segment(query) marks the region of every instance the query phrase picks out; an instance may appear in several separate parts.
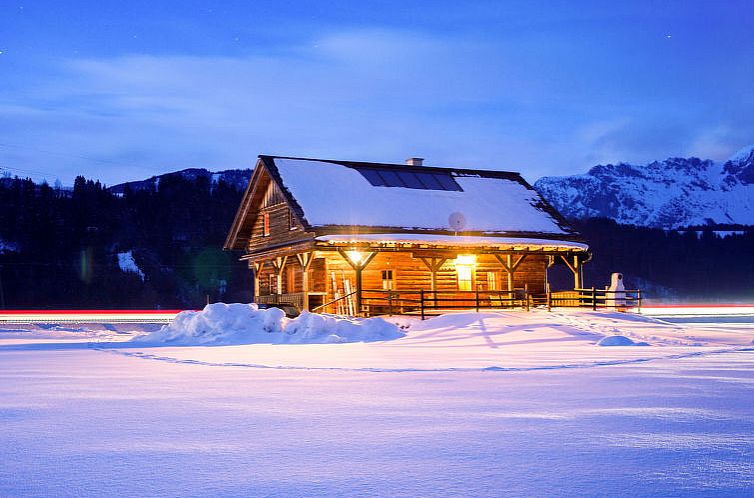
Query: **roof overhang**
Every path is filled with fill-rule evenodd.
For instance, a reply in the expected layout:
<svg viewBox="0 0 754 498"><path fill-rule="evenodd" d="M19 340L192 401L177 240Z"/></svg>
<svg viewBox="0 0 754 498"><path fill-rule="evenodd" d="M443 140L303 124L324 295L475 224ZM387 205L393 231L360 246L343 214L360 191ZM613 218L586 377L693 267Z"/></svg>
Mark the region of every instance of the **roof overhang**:
<svg viewBox="0 0 754 498"><path fill-rule="evenodd" d="M394 249L399 248L411 249L420 248L434 248L451 249L464 248L484 250L539 252L588 252L588 244L574 241L531 238L480 236L403 233L372 233L370 234L345 234L323 235L318 236L314 239L318 246L347 247L361 247Z"/></svg>

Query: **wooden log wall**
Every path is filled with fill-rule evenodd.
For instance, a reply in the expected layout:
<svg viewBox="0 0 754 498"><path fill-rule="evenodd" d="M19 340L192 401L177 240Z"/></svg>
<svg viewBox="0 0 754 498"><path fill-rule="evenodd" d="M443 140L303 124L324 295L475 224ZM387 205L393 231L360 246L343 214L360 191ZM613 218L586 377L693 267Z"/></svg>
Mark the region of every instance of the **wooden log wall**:
<svg viewBox="0 0 754 498"><path fill-rule="evenodd" d="M382 270L393 270L395 290L431 289L431 276L428 268L419 258L413 258L410 252L380 252L362 273L363 289L382 289ZM547 256L529 255L521 264L514 275L514 288L523 288L526 284L531 292L541 293L545 291L545 276ZM493 255L478 255L475 267L473 290L478 283L483 290L489 289L488 272L496 272L499 290L507 290L507 274ZM355 286L355 273L347 262L337 253L321 253L326 255L326 282L328 297L332 300L333 293L332 276L331 272L335 271L337 288L343 295L343 278L350 280L351 285ZM454 260L450 259L446 262L437 273L437 291L452 292L458 290L458 283ZM313 276L317 282L322 278L320 273Z"/></svg>
<svg viewBox="0 0 754 498"><path fill-rule="evenodd" d="M431 278L429 270L423 262L408 252L380 252L362 273L363 289L382 289L382 270L393 270L395 290L431 289ZM344 281L349 280L352 290L355 290L355 272L338 252L317 252L309 272L310 292L326 292L328 300L334 299L335 289L332 276L334 271L336 288L342 297L344 293ZM289 256L283 271L283 289L275 290L275 271L270 263L265 264L259 274L260 294L303 292L302 268L295 256ZM545 292L545 276L547 257L539 255L529 255L520 265L514 275L514 288L518 289L527 286L530 292L541 293ZM477 255L472 289L479 285L482 290L490 290L489 272L496 273L498 290L507 290L507 274L493 255ZM443 292L451 292L459 290L454 261L450 258L437 273L437 290Z"/></svg>
<svg viewBox="0 0 754 498"><path fill-rule="evenodd" d="M247 248L247 252L253 252L268 247L282 245L292 242L314 238L313 234L307 233L295 218L276 185L271 182L265 195L264 202L257 215L252 226L251 234ZM269 214L269 235L264 235L264 214Z"/></svg>

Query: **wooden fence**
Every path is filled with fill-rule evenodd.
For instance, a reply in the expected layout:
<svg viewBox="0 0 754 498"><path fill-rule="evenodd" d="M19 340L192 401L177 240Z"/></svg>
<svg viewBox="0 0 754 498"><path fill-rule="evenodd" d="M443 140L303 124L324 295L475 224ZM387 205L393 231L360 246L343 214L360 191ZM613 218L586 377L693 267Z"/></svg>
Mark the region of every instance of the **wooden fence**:
<svg viewBox="0 0 754 498"><path fill-rule="evenodd" d="M585 308L595 310L603 308L618 309L618 310L635 309L640 312L642 300L642 294L641 290L635 290L613 291L605 289L598 289L593 287L589 289L575 289L572 291L548 292L546 298L546 305L549 310L554 307L570 307Z"/></svg>
<svg viewBox="0 0 754 498"><path fill-rule="evenodd" d="M422 319L455 310L506 309L520 308L529 311L531 307L546 307L548 311L554 308L610 309L625 310L630 308L640 310L642 297L640 290L611 291L603 289L590 288L567 291L557 291L537 294L531 293L526 289L517 289L510 291L485 290L467 291L395 290L361 290L362 315L367 316L400 314L419 315ZM338 305L349 299L355 300L356 291L312 309L313 312L337 313Z"/></svg>

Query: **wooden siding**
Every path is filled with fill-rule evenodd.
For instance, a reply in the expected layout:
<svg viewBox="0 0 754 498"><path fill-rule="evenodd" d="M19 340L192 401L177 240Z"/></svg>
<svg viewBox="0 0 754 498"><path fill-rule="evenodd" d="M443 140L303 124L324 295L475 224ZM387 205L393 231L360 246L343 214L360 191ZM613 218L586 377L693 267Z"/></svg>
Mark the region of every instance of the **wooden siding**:
<svg viewBox="0 0 754 498"><path fill-rule="evenodd" d="M270 207L286 203L285 198L281 190L275 182L271 181L268 184L263 197L262 206L263 208Z"/></svg>
<svg viewBox="0 0 754 498"><path fill-rule="evenodd" d="M290 243L313 239L313 234L305 232L293 215L294 224L291 228L289 221L291 217L288 205L283 203L274 205L260 209L259 214L253 224L247 252L255 252L270 247L278 247ZM263 218L265 213L269 215L269 236L264 236L264 222Z"/></svg>

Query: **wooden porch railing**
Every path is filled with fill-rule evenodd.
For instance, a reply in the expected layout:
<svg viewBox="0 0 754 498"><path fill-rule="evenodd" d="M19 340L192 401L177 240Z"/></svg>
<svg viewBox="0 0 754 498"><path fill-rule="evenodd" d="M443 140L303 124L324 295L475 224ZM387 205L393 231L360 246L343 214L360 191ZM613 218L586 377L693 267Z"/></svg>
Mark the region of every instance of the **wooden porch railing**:
<svg viewBox="0 0 754 498"><path fill-rule="evenodd" d="M427 316L440 314L445 311L464 309L473 309L477 311L481 309L523 308L528 310L531 302L530 296L527 290L521 289L510 291L485 290L467 291L435 291L419 289L421 290L362 290L362 312L367 315L388 314L419 314L423 319Z"/></svg>
<svg viewBox="0 0 754 498"><path fill-rule="evenodd" d="M642 291L638 289L634 290L614 291L603 289L598 289L593 287L589 289L575 289L572 291L548 292L546 295L546 304L548 311L553 307L565 307L590 308L593 310L604 308L627 309L632 308L640 312L642 301Z"/></svg>
<svg viewBox="0 0 754 498"><path fill-rule="evenodd" d="M297 307L299 310L303 308L304 299L304 295L301 291L297 293L275 294L255 296L255 302L262 304L289 304Z"/></svg>
<svg viewBox="0 0 754 498"><path fill-rule="evenodd" d="M422 319L448 311L466 309L504 309L521 308L527 310L534 306L546 307L549 312L552 308L613 309L641 309L642 297L641 290L612 291L604 289L591 288L541 293L530 293L528 289L460 291L402 290L382 290L366 289L361 291L362 309L356 312L364 316L403 314L419 315ZM311 309L312 312L321 312L337 314L338 308L349 308L343 304L353 299L359 291L355 291ZM260 296L259 302L294 304L300 308L303 301L303 294L291 294Z"/></svg>
<svg viewBox="0 0 754 498"><path fill-rule="evenodd" d="M357 290L350 293L325 303L310 310L312 313L323 312L327 312L331 308L336 305L342 302L345 302L357 294Z"/></svg>

